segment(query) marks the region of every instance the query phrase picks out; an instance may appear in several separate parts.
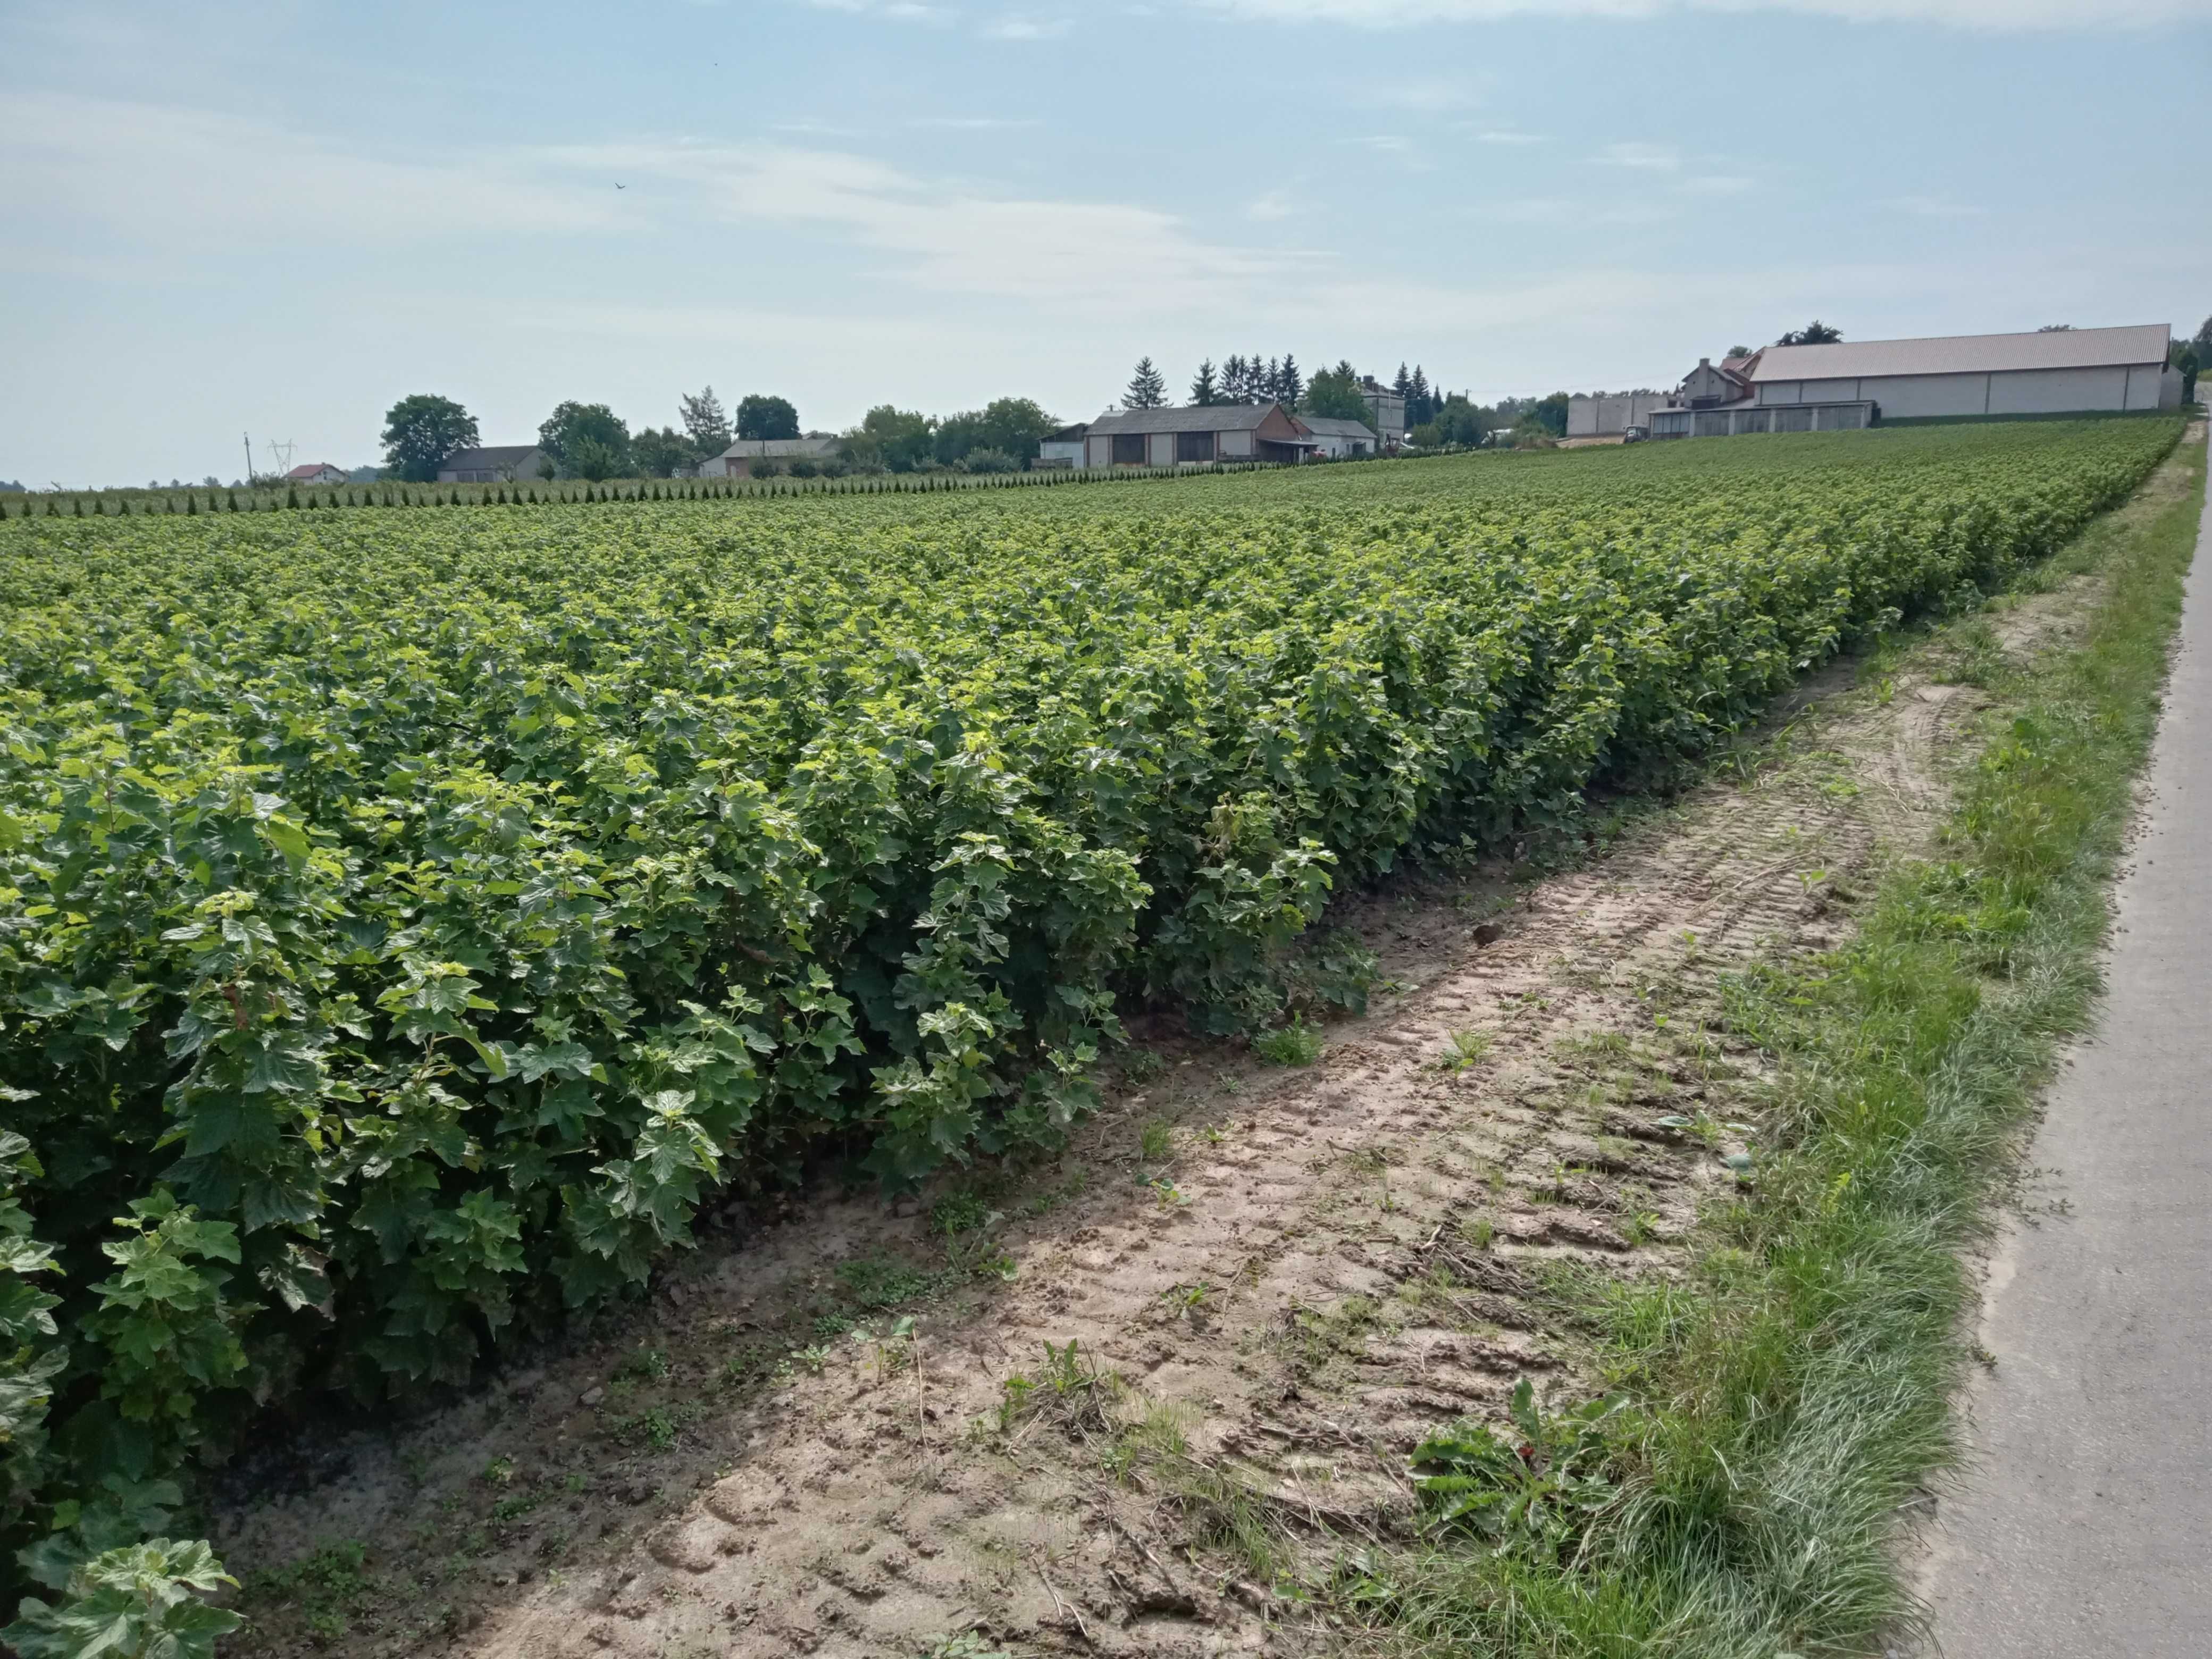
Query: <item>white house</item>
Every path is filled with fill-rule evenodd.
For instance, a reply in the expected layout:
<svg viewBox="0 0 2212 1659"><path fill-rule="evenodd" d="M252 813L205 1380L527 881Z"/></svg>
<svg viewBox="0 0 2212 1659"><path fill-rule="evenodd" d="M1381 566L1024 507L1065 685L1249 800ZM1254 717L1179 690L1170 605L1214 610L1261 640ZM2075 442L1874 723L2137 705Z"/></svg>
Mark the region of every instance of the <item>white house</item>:
<svg viewBox="0 0 2212 1659"><path fill-rule="evenodd" d="M343 483L349 482L349 473L328 463L304 465L294 467L284 475L287 481L293 483L324 484Z"/></svg>
<svg viewBox="0 0 2212 1659"><path fill-rule="evenodd" d="M1364 422L1347 418L1302 414L1295 417L1298 424L1308 430L1315 442L1315 454L1321 459L1340 459L1377 453L1380 441L1375 431Z"/></svg>
<svg viewBox="0 0 2212 1659"><path fill-rule="evenodd" d="M786 470L793 460L823 461L837 457L843 441L835 436L819 435L789 439L765 440L738 440L719 454L700 464L696 476L743 477L751 476L758 463L770 463L775 471Z"/></svg>
<svg viewBox="0 0 2212 1659"><path fill-rule="evenodd" d="M2147 411L2179 407L2181 376L2166 363L2171 330L2166 324L2132 326L1772 347L1718 367L1703 360L1670 406L1651 413L1649 428L1654 439L1766 432L1851 429L1881 421Z"/></svg>

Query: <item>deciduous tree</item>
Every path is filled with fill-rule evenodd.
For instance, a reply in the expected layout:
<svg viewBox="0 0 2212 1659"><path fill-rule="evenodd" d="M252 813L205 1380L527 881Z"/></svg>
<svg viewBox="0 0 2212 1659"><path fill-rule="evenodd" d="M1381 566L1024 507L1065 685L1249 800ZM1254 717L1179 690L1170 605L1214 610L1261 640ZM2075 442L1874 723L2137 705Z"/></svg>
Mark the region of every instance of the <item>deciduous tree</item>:
<svg viewBox="0 0 2212 1659"><path fill-rule="evenodd" d="M630 436L626 424L605 404L567 401L558 405L539 428L539 444L564 475L596 481L628 473L630 465Z"/></svg>
<svg viewBox="0 0 2212 1659"><path fill-rule="evenodd" d="M477 422L460 404L435 394L416 394L401 399L388 410L382 438L387 465L403 480L419 483L434 481L441 465L456 452L480 442Z"/></svg>
<svg viewBox="0 0 2212 1659"><path fill-rule="evenodd" d="M737 439L750 441L794 439L802 434L794 405L782 397L752 393L740 401L734 417Z"/></svg>

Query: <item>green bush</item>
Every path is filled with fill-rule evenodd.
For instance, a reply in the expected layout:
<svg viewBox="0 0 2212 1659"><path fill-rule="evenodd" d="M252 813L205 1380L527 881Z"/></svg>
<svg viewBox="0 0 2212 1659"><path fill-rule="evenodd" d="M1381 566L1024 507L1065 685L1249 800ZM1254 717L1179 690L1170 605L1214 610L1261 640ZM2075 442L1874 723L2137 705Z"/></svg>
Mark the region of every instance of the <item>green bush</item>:
<svg viewBox="0 0 2212 1659"><path fill-rule="evenodd" d="M837 1164L899 1188L974 1158L1054 1145L1096 1099L1090 1073L1131 999L1179 1003L1202 1030L1261 1033L1328 1000L1354 1006L1376 969L1357 950L1299 948L1333 893L1426 846L1459 848L1576 820L1587 790L1720 740L1853 631L2039 556L2132 487L2179 434L2175 420L1975 428L1206 477L1150 489L790 495L750 501L482 512L9 519L0 533L0 1081L10 1105L0 1317L9 1322L7 1551L38 1538L82 1558L162 1528L175 1470L215 1458L267 1397L464 1381L501 1344L637 1288L711 1199Z"/></svg>

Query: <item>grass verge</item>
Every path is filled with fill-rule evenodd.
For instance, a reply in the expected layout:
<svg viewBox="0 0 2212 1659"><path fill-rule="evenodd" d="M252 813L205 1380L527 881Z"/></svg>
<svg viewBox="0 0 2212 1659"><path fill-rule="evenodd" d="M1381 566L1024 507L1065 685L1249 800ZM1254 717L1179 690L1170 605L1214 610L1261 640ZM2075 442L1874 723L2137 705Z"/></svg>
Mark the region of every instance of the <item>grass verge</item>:
<svg viewBox="0 0 2212 1659"><path fill-rule="evenodd" d="M1755 1176L1744 1200L1712 1215L1693 1270L1678 1283L1615 1287L1593 1310L1607 1380L1633 1404L1614 1418L1608 1498L1566 1522L1363 1559L1343 1571L1333 1598L1369 1645L1389 1651L1545 1656L1547 1659L1762 1659L1869 1652L1917 1613L1897 1568L1897 1522L1955 1454L1949 1401L1968 1355L1964 1316L1975 1287L1960 1258L1984 1234L2061 1042L2089 1024L2108 920L2107 890L2131 811L2131 786L2148 753L2203 495L2203 447L2177 452L2188 488L2154 512L2104 519L2061 558L2106 578L2079 647L1995 670L1989 687L2009 717L1965 781L1936 860L1894 867L1854 943L1820 963L1747 976L1729 988L1729 1024L1773 1056Z"/></svg>

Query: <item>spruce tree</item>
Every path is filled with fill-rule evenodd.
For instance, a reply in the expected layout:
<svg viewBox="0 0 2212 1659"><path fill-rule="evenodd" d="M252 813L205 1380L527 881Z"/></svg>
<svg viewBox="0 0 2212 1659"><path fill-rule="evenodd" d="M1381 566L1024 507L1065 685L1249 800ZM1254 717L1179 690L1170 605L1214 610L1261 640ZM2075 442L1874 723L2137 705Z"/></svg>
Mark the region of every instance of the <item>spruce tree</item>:
<svg viewBox="0 0 2212 1659"><path fill-rule="evenodd" d="M1190 388L1190 401L1194 405L1204 407L1214 405L1223 401L1213 364L1211 359L1203 360Z"/></svg>
<svg viewBox="0 0 2212 1659"><path fill-rule="evenodd" d="M1412 393L1412 385L1407 368L1402 361L1392 385L1392 391L1399 397L1410 399Z"/></svg>
<svg viewBox="0 0 2212 1659"><path fill-rule="evenodd" d="M1125 392L1124 404L1130 409L1153 409L1165 406L1166 389L1164 379L1147 356L1139 359Z"/></svg>
<svg viewBox="0 0 2212 1659"><path fill-rule="evenodd" d="M1286 408L1295 409L1303 395L1304 389L1304 378L1292 354L1286 352L1283 357L1278 398Z"/></svg>
<svg viewBox="0 0 2212 1659"><path fill-rule="evenodd" d="M1410 381L1407 418L1409 425L1425 424L1433 418L1434 408L1428 383L1422 368L1417 364L1414 368Z"/></svg>

